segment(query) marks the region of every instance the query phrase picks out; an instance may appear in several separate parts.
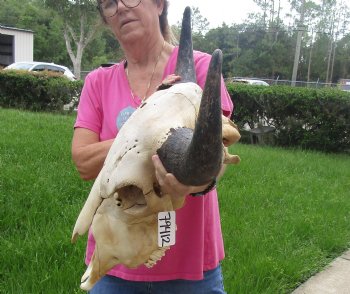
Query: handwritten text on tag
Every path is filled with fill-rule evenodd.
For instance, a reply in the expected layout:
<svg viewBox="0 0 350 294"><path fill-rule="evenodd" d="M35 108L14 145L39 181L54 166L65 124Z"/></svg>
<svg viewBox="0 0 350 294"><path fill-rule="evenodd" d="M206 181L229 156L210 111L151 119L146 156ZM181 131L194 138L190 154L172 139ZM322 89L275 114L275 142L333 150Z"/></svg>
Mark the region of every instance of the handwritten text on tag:
<svg viewBox="0 0 350 294"><path fill-rule="evenodd" d="M175 240L176 220L176 216L175 211L168 211L166 212L159 212L158 215L158 246L161 247L171 246L175 244Z"/></svg>

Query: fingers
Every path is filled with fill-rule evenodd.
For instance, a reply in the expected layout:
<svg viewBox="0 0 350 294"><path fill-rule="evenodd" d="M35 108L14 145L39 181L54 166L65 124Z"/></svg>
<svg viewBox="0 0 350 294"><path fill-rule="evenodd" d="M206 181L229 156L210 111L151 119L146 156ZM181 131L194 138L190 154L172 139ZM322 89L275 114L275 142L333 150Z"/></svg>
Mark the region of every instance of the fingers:
<svg viewBox="0 0 350 294"><path fill-rule="evenodd" d="M181 78L181 77L177 75L173 74L169 75L168 75L157 88L157 90L162 90L166 89L170 87L176 82L182 79Z"/></svg>
<svg viewBox="0 0 350 294"><path fill-rule="evenodd" d="M158 155L154 155L153 154L152 159L155 169L156 176L159 183L161 185L167 184L168 185L174 187L178 186L180 184L173 174L167 172L160 159Z"/></svg>
<svg viewBox="0 0 350 294"><path fill-rule="evenodd" d="M167 172L161 161L158 156L159 155L153 155L152 158L153 164L155 168L155 175L163 193L165 193L169 194L173 196L185 196L190 191L190 187L184 185L179 182L173 174Z"/></svg>
<svg viewBox="0 0 350 294"><path fill-rule="evenodd" d="M191 193L195 193L203 191L207 188L210 183L200 186L188 186L180 183L172 173L168 173L160 160L158 155L153 155L152 158L153 164L155 168L155 172L156 178L160 186L163 193L169 194L173 196L181 197L187 195Z"/></svg>
<svg viewBox="0 0 350 294"><path fill-rule="evenodd" d="M168 76L163 80L163 82L161 83L166 84L171 84L171 85L180 80L181 80L181 77L177 75L173 74L172 74Z"/></svg>
<svg viewBox="0 0 350 294"><path fill-rule="evenodd" d="M173 174L169 173L168 172L165 176L165 178L164 182L173 190L179 189L179 186L182 185L175 177Z"/></svg>
<svg viewBox="0 0 350 294"><path fill-rule="evenodd" d="M158 155L153 155L152 158L153 164L155 168L155 174L158 181L158 182L161 186L165 184L164 183L167 172L164 167Z"/></svg>

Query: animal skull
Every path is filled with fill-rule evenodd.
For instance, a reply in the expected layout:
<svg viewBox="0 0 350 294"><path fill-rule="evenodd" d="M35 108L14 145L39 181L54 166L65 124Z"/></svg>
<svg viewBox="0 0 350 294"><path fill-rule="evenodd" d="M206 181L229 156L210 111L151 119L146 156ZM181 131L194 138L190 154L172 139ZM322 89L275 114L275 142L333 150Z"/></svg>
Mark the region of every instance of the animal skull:
<svg viewBox="0 0 350 294"><path fill-rule="evenodd" d="M183 35L190 32L190 11L187 7L185 11L176 73L181 75L184 82L176 84L168 89L158 91L148 98L131 116L121 129L114 141L108 154L103 167L94 183L87 200L78 218L73 231L72 242L76 241L78 235L83 235L91 226L96 245L92 259L81 281L81 289L90 290L98 280L117 264L122 264L132 269L143 264L150 267L160 260L169 247L159 248L157 240L157 216L159 212L176 210L183 205L185 197L174 197L161 191L156 179L151 157L157 153L168 172L172 172L181 183L192 185L202 185L211 181L217 176L223 163L239 163L239 156L229 155L222 142L227 146L236 142L240 137L236 126L228 119L221 115L220 90L221 63L222 57L219 50L213 54L204 91L187 76L188 72L180 63L188 58L181 57L188 46L184 49ZM192 49L190 65L194 71Z"/></svg>

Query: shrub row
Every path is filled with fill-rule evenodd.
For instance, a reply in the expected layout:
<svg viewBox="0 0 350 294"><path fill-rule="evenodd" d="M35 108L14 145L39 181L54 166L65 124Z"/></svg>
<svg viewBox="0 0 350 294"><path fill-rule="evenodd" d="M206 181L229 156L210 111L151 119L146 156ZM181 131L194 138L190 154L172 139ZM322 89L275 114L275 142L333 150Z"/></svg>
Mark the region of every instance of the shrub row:
<svg viewBox="0 0 350 294"><path fill-rule="evenodd" d="M286 86L254 86L234 83L236 84L226 84L235 106L235 110L233 119L243 131L245 125L253 128L262 123L274 127L274 143L280 146L299 146L303 148L331 152L350 152L350 93L331 88L321 89L298 88ZM64 77L52 73L44 72L37 73L33 72L24 72L4 70L0 70L0 106L7 108L16 108L34 111L63 111L63 105L71 103L71 110L77 105L83 83L82 81L70 81Z"/></svg>
<svg viewBox="0 0 350 294"><path fill-rule="evenodd" d="M0 70L0 106L6 108L16 108L34 111L63 111L63 105L71 103L72 109L76 106L81 90L83 83L82 81L71 81L64 77L55 73L43 72L11 71L9 70Z"/></svg>
<svg viewBox="0 0 350 294"><path fill-rule="evenodd" d="M230 94L235 105L235 112L233 118L241 128L248 125L253 128L262 123L271 126L275 127L274 140L275 144L282 146L298 146L305 149L311 149L329 152L350 152L350 93L331 88L321 89L298 88L287 86L273 86L269 87L234 84L227 85Z"/></svg>

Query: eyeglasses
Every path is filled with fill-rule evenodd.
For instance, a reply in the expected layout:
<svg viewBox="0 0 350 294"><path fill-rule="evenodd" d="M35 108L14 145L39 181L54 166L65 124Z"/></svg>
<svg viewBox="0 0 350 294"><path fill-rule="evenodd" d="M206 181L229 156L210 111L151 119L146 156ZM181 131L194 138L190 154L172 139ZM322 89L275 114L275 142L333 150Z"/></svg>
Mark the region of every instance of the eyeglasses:
<svg viewBox="0 0 350 294"><path fill-rule="evenodd" d="M106 17L112 17L117 13L119 1L121 1L125 7L126 6L128 8L134 8L138 6L141 2L141 0L103 0L99 2L98 8L102 14Z"/></svg>

